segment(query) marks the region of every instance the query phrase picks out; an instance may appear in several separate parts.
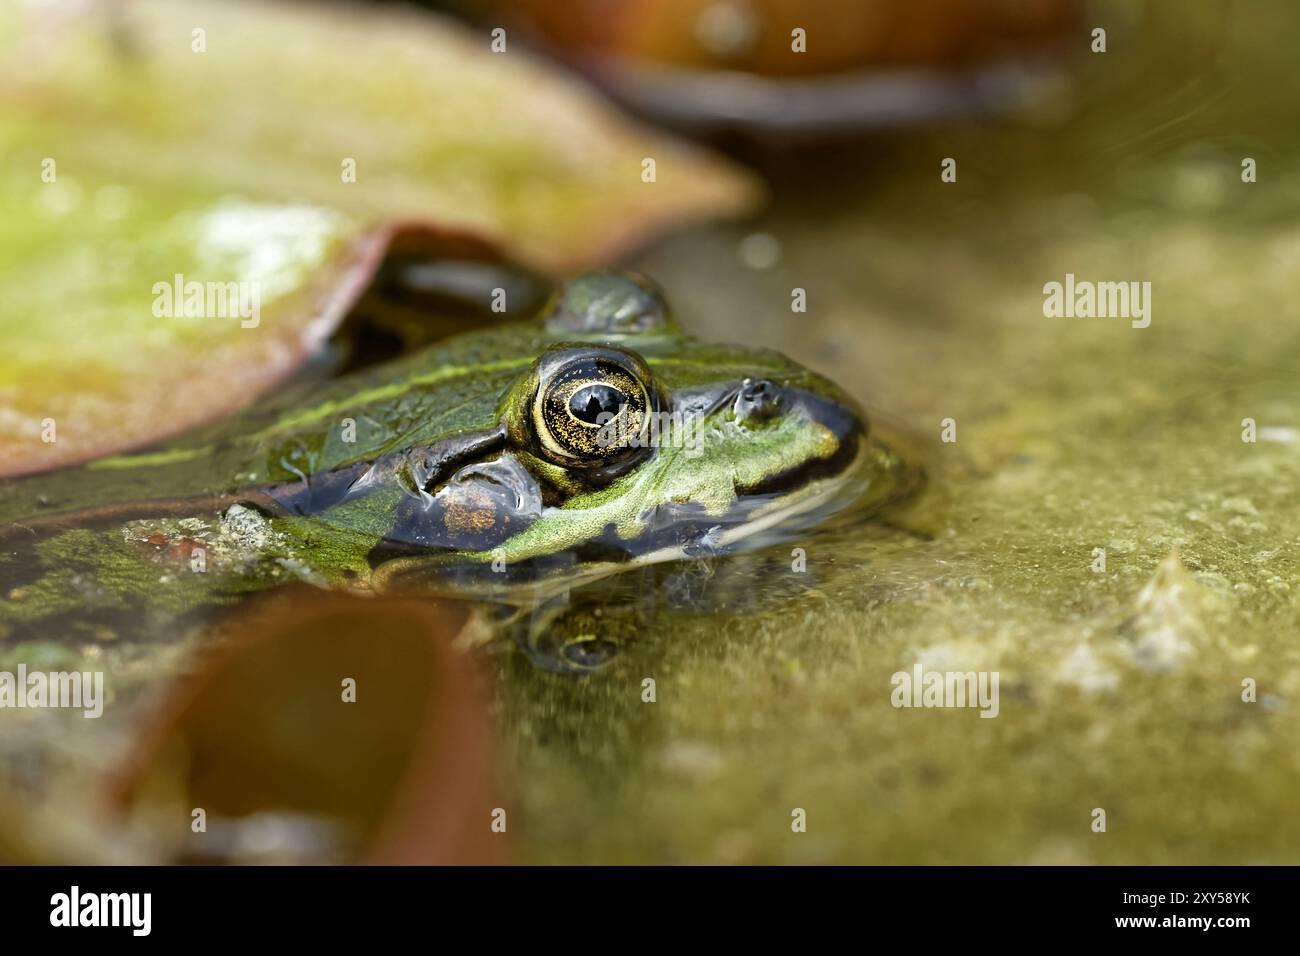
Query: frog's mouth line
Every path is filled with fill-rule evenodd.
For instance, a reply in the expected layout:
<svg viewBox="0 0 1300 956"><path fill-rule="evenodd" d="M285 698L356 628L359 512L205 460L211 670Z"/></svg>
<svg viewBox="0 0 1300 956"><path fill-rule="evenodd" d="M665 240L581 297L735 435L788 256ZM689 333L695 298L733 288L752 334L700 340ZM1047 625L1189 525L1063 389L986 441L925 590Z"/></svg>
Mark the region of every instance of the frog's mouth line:
<svg viewBox="0 0 1300 956"><path fill-rule="evenodd" d="M820 516L861 493L865 489L853 480L863 468L868 454L862 442L855 441L842 446L840 452L830 458L810 461L747 488L736 488L739 498L766 496L796 487L805 489L801 495L776 499L755 509L741 522L719 527L716 535L710 537L706 545L679 545L662 548L631 558L625 566L637 566L700 556L712 550L736 550L735 546L743 542L749 550L769 543L761 534L778 526L787 530L782 539L812 523Z"/></svg>
<svg viewBox="0 0 1300 956"><path fill-rule="evenodd" d="M865 436L860 429L835 424L830 429L838 435L838 447L832 456L821 458L813 458L749 484L739 484L734 488L738 499L788 494L792 490L826 479L846 474L861 464Z"/></svg>

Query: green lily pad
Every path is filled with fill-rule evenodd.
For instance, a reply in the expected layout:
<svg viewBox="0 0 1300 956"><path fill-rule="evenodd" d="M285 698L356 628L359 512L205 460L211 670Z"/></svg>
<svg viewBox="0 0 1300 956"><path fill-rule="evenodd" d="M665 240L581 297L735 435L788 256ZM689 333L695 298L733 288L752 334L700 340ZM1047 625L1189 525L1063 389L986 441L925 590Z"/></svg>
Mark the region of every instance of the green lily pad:
<svg viewBox="0 0 1300 956"><path fill-rule="evenodd" d="M692 218L742 212L758 195L752 180L720 161L630 124L573 81L554 74L512 47L495 55L489 39L427 15L270 4L146 2L91 5L72 13L19 5L0 10L0 150L7 174L0 181L0 284L7 291L0 304L0 474L20 473L87 459L173 434L241 407L282 379L319 345L354 301L392 237L408 230L555 273L605 260L661 229ZM642 181L645 158L655 159L655 182ZM188 297L194 283L202 283L202 303Z"/></svg>

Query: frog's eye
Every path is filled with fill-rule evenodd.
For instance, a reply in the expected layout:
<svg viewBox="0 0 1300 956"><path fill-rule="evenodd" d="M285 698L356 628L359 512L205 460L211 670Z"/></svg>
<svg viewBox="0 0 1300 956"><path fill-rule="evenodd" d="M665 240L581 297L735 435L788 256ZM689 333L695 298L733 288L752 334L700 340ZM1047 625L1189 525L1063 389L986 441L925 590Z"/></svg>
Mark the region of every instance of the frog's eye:
<svg viewBox="0 0 1300 956"><path fill-rule="evenodd" d="M539 381L532 409L533 429L542 452L554 462L572 467L595 466L615 462L643 445L642 439L656 403L648 371L635 355L618 350L603 349L576 356L558 365Z"/></svg>

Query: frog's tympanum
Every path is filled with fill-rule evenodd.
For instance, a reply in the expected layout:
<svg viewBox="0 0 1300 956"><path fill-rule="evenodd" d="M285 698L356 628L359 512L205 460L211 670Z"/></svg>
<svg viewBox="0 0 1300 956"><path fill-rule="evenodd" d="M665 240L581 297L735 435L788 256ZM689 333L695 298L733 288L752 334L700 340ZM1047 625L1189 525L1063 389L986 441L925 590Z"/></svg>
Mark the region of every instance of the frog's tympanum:
<svg viewBox="0 0 1300 956"><path fill-rule="evenodd" d="M72 469L0 484L0 626L12 640L92 638L138 626L161 610L181 617L293 579L367 594L424 588L520 609L552 604L579 586L638 567L790 540L849 505L868 511L899 495L906 469L892 452L869 436L865 418L838 387L777 353L747 346L705 344L680 332L658 291L642 278L602 271L571 281L537 320L469 332L397 361L274 397L245 413L155 450L106 458Z"/></svg>

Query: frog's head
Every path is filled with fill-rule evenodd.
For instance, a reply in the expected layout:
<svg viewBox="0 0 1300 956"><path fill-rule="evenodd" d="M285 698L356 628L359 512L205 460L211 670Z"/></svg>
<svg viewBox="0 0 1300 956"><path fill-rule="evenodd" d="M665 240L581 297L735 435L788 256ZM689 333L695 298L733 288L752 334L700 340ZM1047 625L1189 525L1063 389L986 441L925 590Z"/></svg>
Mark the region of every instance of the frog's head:
<svg viewBox="0 0 1300 956"><path fill-rule="evenodd" d="M642 278L598 272L568 284L548 309L540 352L498 398L490 427L411 449L357 483L362 489L385 476L402 488L392 525L372 555L378 584L453 565L483 587L509 586L545 577L567 584L637 565L736 548L792 532L889 479L868 449L866 418L838 387L777 353L761 349L703 344L679 333L659 292Z"/></svg>

